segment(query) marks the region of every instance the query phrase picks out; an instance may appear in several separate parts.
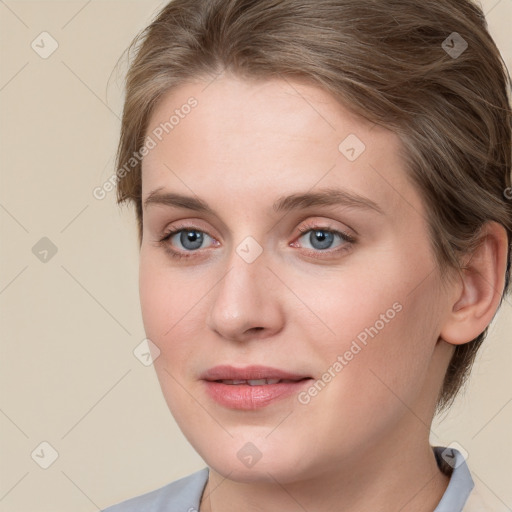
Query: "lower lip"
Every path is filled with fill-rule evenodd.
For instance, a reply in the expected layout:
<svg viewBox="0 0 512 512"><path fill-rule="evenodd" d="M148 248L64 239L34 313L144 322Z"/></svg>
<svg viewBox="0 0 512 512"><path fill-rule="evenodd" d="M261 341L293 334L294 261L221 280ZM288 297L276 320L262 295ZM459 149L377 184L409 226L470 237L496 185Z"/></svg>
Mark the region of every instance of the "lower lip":
<svg viewBox="0 0 512 512"><path fill-rule="evenodd" d="M221 405L233 409L252 410L262 408L277 400L286 398L298 393L305 387L309 385L312 379L306 379L296 382L287 382L272 384L251 386L247 384L232 385L211 381L204 381L208 395L215 401Z"/></svg>

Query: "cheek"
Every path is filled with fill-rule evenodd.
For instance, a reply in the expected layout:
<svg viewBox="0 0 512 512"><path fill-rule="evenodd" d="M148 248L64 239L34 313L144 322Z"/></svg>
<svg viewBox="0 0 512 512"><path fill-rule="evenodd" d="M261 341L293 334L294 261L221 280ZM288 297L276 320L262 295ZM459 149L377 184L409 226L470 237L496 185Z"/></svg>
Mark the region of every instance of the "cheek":
<svg viewBox="0 0 512 512"><path fill-rule="evenodd" d="M155 265L151 265L151 260L141 252L139 271L139 292L142 316L146 334L151 340L159 345L158 340L164 331L165 326L166 310L170 309L169 301L172 296L165 291L168 285L165 281L164 277Z"/></svg>
<svg viewBox="0 0 512 512"><path fill-rule="evenodd" d="M401 291L400 278L392 279L390 270L371 273L362 265L357 268L350 268L321 279L315 277L289 276L288 282L301 282L300 295L302 302L308 306L309 311L306 316L302 311L288 311L289 315L306 328L311 342L316 341L326 352L348 350L351 340L360 339L363 343L370 336L369 331L375 334L376 328L379 337L389 330L390 325L399 321L400 311L404 305L404 295Z"/></svg>
<svg viewBox="0 0 512 512"><path fill-rule="evenodd" d="M187 290L187 284L180 282L179 273L170 271L155 258L141 250L139 273L139 292L142 316L146 336L159 348L160 352L153 365L163 393L164 398L175 419L181 424L183 416L191 425L195 420L188 417L188 412L190 397L182 387L184 382L183 375L188 369L187 362L193 361L194 352L198 352L193 340L198 338L189 331L191 326L195 325L193 317L197 312L196 308L199 298L188 295L181 290Z"/></svg>
<svg viewBox="0 0 512 512"><path fill-rule="evenodd" d="M391 390L405 400L411 400L421 390L437 339L441 314L436 272L429 276L422 268L433 268L425 262L425 266L411 265L410 254L406 259L394 251L395 258L361 267L364 271L353 269L326 281L322 288L312 287L313 282L303 281L304 285L301 297L316 315L300 320L310 343L310 349L323 366L319 371L330 371L336 374L336 384L327 386L333 394L332 400L336 401L341 396L358 401L365 395L364 403L372 405L385 394L391 401L396 399Z"/></svg>
<svg viewBox="0 0 512 512"><path fill-rule="evenodd" d="M184 274L179 272L172 272L159 255L153 253L152 249L141 250L139 273L139 291L142 314L148 337L150 333L158 339L171 334L178 326L182 317L185 324L187 320L187 312L190 314L192 308L200 299L199 291L196 286L191 287L190 277L179 278Z"/></svg>
<svg viewBox="0 0 512 512"><path fill-rule="evenodd" d="M187 313L191 308L187 296L182 292L183 288L179 280L173 279L169 272L154 259L141 252L139 272L139 292L142 317L146 336L160 348L160 357L156 361L161 361L167 359L171 341L187 323ZM176 345L173 344L173 351Z"/></svg>
<svg viewBox="0 0 512 512"><path fill-rule="evenodd" d="M203 328L207 312L205 296L212 285L201 285L201 280L191 278L190 273L172 270L158 255L152 254L148 251L141 251L139 274L139 292L142 317L146 336L160 349L160 357L155 360L155 368L159 373L165 368L173 374L177 371L183 372L187 370L188 366L184 364L200 357L200 348L197 344L202 338L197 334Z"/></svg>
<svg viewBox="0 0 512 512"><path fill-rule="evenodd" d="M403 273L397 273L397 279L388 281L389 286L360 286L360 293L352 297L341 287L329 289L329 297L337 297L336 301L324 300L323 319L336 333L328 338L313 337L313 329L308 331L311 340L307 356L322 362L317 379L325 378L328 382L325 386L318 384L318 390L311 390L311 397L303 396L304 403L309 402L299 411L306 417L315 417L324 438L336 439L340 431L355 445L366 443L368 439L377 439L385 430L392 432L401 416L411 410L422 416L417 407L425 385L429 378L428 371L437 336L436 332L435 313L425 314L435 308L435 294L432 290L432 283L425 282L422 288L410 294L411 288L402 285L399 276L404 277ZM335 449L344 450L345 446L342 441ZM316 311L320 311L321 302L318 298Z"/></svg>

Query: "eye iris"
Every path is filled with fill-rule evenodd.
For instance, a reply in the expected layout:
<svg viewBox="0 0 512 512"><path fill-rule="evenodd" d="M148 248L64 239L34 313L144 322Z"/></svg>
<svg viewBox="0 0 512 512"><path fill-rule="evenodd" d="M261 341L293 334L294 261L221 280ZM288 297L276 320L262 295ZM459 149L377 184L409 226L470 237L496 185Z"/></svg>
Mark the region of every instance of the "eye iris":
<svg viewBox="0 0 512 512"><path fill-rule="evenodd" d="M328 248L332 243L334 235L328 232L320 230L316 231L312 231L310 237L310 241L314 247L315 246L315 242L320 241L320 246L314 248L323 249Z"/></svg>
<svg viewBox="0 0 512 512"><path fill-rule="evenodd" d="M182 243L185 248L192 250L201 247L203 240L203 236L200 232L196 231L182 231L180 238L180 243ZM192 246L187 246L188 242L192 242Z"/></svg>

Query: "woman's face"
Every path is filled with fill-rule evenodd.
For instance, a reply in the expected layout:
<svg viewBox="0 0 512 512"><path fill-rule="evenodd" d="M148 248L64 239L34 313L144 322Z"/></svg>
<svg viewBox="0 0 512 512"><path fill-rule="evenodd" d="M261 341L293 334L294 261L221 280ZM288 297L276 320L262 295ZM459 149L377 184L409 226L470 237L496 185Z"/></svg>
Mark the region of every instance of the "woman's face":
<svg viewBox="0 0 512 512"><path fill-rule="evenodd" d="M448 303L428 237L424 204L407 178L395 133L350 114L323 90L304 83L277 80L251 82L224 75L211 82L199 81L169 92L153 112L147 134L153 141L142 163L143 237L140 256L140 296L146 335L161 351L154 364L166 401L181 430L206 463L220 473L242 481L275 478L282 483L333 470L343 461L351 464L384 445L409 437L427 437L433 406L450 353L445 342L437 343ZM248 380L288 378L291 382L265 384ZM233 367L238 374L222 368L216 373L206 373L221 365Z"/></svg>

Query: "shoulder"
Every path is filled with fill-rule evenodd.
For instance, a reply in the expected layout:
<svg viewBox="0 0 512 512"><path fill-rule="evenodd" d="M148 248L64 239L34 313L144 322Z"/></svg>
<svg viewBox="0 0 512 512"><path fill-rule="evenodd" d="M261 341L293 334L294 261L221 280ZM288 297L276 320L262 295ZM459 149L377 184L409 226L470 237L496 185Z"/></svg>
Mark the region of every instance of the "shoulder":
<svg viewBox="0 0 512 512"><path fill-rule="evenodd" d="M198 512L200 499L208 478L210 468L206 467L196 472L150 492L134 497L105 509L101 512L169 512L177 510L185 512Z"/></svg>

